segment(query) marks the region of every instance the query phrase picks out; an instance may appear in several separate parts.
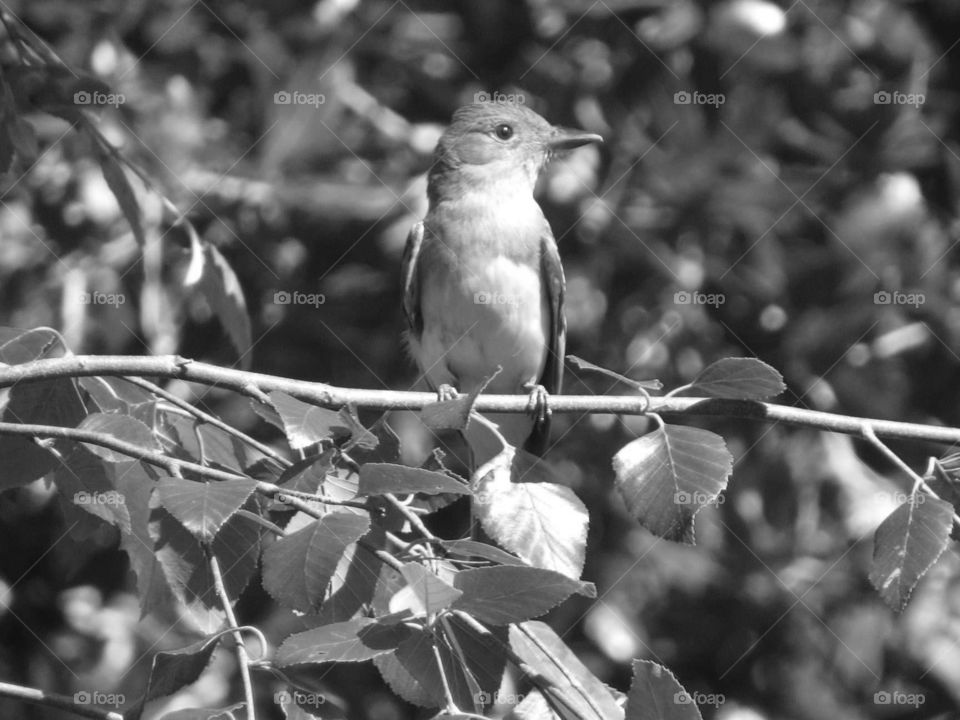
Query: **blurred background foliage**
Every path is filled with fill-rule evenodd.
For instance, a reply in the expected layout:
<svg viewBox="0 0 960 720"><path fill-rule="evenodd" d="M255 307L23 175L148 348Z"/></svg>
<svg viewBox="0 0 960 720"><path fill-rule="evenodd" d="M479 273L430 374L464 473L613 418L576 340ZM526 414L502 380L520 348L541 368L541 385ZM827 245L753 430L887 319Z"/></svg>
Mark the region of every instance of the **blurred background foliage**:
<svg viewBox="0 0 960 720"><path fill-rule="evenodd" d="M99 130L147 173L228 259L240 278L253 322L252 368L258 371L346 386L407 389L416 381L401 342L398 263L408 228L425 210L423 173L451 111L484 92L515 93L550 121L601 133L607 142L553 162L539 192L560 243L568 284L569 352L615 370L675 387L721 356L755 355L782 370L790 389L780 401L819 410L947 425L960 424L960 275L958 265L960 6L950 0L782 0L526 0L434 2L411 0L279 0L261 5L230 0L9 0L5 5L75 70L97 78L124 102L94 111ZM571 600L551 616L573 648L603 680L625 691L632 657L660 660L692 691L724 694L724 705L701 708L707 718L944 717L960 704L960 604L954 555L946 554L899 618L887 611L866 580L873 532L907 482L877 456L845 437L717 419L703 423L727 437L737 462L725 502L698 515L696 548L659 542L630 519L612 488L611 455L647 427L645 419L560 416L549 458L591 509L587 578L599 586L598 602ZM58 327L75 353L172 353L228 365L238 359L209 307L182 288L189 241L136 179L148 237L145 254L136 243L85 139L63 118L18 106L39 141L36 162L13 161L0 194L0 324ZM148 663L141 653L185 644L174 613L137 624L137 605L112 533L72 540L45 485L41 483L0 497L0 501L0 678L63 691L93 688L135 695ZM417 717L367 667L323 680L358 719ZM171 388L254 434L271 437L242 398L175 385ZM273 613L260 588L249 589L240 612L275 640L290 631L291 618ZM226 704L234 677L229 654L220 653L215 669L192 690L192 701ZM624 392L604 378L567 371L572 394ZM922 708L876 705L874 692L895 689L926 694ZM426 451L409 417L394 416L412 463ZM322 305L286 305L275 301L280 291L324 295ZM53 712L0 702L2 717L57 717ZM277 104L275 92L322 93L317 105ZM896 446L916 468L942 447ZM121 293L127 302L112 306L79 302L89 292ZM0 54L5 75L14 72L18 55L7 38ZM265 692L263 717L280 716ZM709 294L723 299L712 306L689 301Z"/></svg>

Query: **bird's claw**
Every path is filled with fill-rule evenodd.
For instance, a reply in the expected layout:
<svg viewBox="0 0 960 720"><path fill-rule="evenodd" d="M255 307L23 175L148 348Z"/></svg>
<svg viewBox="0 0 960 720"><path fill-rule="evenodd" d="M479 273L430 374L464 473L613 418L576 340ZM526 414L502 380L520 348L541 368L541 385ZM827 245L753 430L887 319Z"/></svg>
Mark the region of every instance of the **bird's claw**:
<svg viewBox="0 0 960 720"><path fill-rule="evenodd" d="M527 411L534 419L538 423L543 423L551 416L552 412L548 404L549 394L542 384L528 383L523 386L529 391Z"/></svg>
<svg viewBox="0 0 960 720"><path fill-rule="evenodd" d="M440 402L444 402L457 399L459 396L457 389L451 385L444 383L439 386L437 390L438 400Z"/></svg>

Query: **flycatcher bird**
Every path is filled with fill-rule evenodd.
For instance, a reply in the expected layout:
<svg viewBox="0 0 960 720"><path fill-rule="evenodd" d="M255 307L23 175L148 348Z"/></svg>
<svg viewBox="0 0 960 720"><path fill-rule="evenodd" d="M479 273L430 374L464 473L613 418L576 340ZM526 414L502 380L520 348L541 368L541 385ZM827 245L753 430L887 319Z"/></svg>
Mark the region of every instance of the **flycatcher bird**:
<svg viewBox="0 0 960 720"><path fill-rule="evenodd" d="M403 305L409 329L407 335L410 351L430 386L443 397L472 392L494 375L484 392L507 394L530 393L529 414L503 414L490 416L510 444L538 455L544 452L549 439L548 393L560 393L565 350L564 275L555 238L533 192L538 176L554 152L602 141L601 136L552 126L539 115L519 104L479 103L459 108L439 141L428 177L428 213L408 235L403 264Z"/></svg>

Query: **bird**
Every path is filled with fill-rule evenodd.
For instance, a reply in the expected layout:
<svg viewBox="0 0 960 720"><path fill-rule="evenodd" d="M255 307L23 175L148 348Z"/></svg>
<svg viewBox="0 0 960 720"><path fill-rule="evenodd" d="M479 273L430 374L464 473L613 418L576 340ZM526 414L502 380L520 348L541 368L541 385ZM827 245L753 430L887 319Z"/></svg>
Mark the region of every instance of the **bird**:
<svg viewBox="0 0 960 720"><path fill-rule="evenodd" d="M406 241L402 265L403 307L407 325L407 347L428 385L444 400L480 389L495 394L529 394L528 413L488 415L508 444L540 457L548 448L550 427L549 394L561 392L566 336L564 309L565 280L556 239L533 192L539 175L555 153L602 141L599 135L555 126L521 103L481 102L459 107L437 144L427 182L428 208L423 220L413 225Z"/></svg>

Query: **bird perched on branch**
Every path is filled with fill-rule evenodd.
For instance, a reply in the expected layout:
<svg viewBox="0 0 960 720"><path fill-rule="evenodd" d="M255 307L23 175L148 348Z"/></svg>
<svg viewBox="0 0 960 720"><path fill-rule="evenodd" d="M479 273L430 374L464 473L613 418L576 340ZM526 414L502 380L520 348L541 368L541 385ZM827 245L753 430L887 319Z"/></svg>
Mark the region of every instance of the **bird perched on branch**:
<svg viewBox="0 0 960 720"><path fill-rule="evenodd" d="M540 172L554 153L603 140L598 135L556 127L521 104L488 102L465 106L455 111L452 123L439 140L428 178L429 209L423 221L414 225L408 237L403 262L403 305L409 328L407 336L411 353L431 387L443 398L474 391L492 377L484 392L530 395L529 414L503 414L490 416L508 443L539 455L545 451L549 438L548 394L561 391L565 348L564 277L557 245L549 224L534 197L534 187Z"/></svg>

